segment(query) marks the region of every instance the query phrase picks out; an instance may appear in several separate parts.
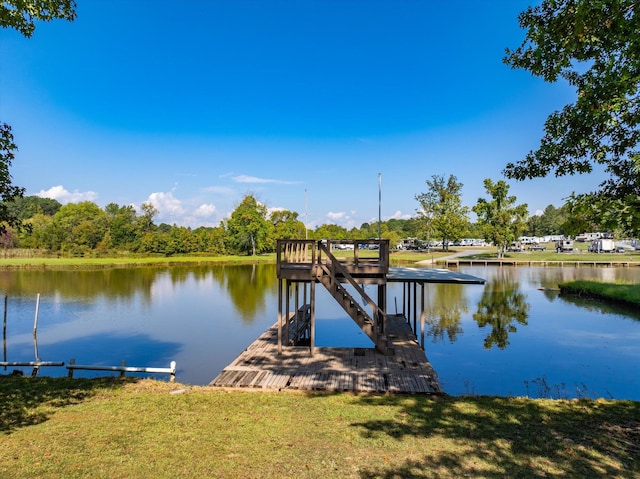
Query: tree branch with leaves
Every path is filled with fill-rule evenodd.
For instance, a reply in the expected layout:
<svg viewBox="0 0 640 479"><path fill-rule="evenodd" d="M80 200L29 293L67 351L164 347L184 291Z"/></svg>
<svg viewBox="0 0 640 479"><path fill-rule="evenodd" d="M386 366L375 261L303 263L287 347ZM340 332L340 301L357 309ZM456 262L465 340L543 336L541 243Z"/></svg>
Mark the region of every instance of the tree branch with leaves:
<svg viewBox="0 0 640 479"><path fill-rule="evenodd" d="M543 0L540 4L521 13L518 18L520 26L527 31L522 45L514 50L507 49L504 62L514 68L521 68L551 83L563 80L576 89L576 100L548 117L539 147L517 162L507 164L504 173L509 178L521 180L552 175L558 176L591 173L596 165L602 165L610 176L593 192L580 192L573 198L586 204L602 203L603 208L612 200L620 201L623 205L636 204L640 199L640 10L640 2L633 0L599 1L584 0ZM616 209L617 222L633 224L626 216L632 210L625 207ZM629 233L639 233L638 226ZM594 214L599 215L600 209L596 209Z"/></svg>

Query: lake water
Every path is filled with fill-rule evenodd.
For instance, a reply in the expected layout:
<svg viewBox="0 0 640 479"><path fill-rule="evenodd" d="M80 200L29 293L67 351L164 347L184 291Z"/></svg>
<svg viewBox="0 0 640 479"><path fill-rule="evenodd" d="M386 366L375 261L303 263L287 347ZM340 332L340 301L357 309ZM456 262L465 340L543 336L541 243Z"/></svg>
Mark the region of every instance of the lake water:
<svg viewBox="0 0 640 479"><path fill-rule="evenodd" d="M36 297L40 293L37 353L42 361L66 361L75 358L78 364L119 365L123 359L131 366L166 367L174 359L178 366L177 381L200 385L208 383L247 346L277 320L277 287L275 265L213 265L192 267L165 267L70 271L0 271L0 294L8 296L5 353L6 361L33 361L36 353L33 338ZM486 285L429 285L426 289L425 350L448 394L528 395L534 397L598 397L640 400L640 312L558 296L557 283L578 278L620 279L640 284L640 268L604 268L464 267L460 271L488 279ZM371 343L322 288L318 288L316 344L320 346L368 347ZM401 285L389 285L389 312L402 309ZM66 368L42 368L40 375L66 375ZM105 373L85 372L80 375L91 377Z"/></svg>

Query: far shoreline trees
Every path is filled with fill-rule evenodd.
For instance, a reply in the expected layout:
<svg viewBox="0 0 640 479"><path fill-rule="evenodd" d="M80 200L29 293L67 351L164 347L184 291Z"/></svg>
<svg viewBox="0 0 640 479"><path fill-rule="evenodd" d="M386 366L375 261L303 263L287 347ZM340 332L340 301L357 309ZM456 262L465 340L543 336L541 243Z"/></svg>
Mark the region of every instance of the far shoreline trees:
<svg viewBox="0 0 640 479"><path fill-rule="evenodd" d="M22 219L25 226L22 230L13 230L8 224L6 233L0 236L0 246L8 255L10 250L30 249L61 256L89 255L94 256L115 256L123 254L148 254L169 256L190 254L223 255L256 255L275 251L277 239L362 239L377 238L378 223L364 223L359 227L349 229L335 224L324 224L308 230L296 212L278 209L271 212L252 195L246 195L230 216L215 227L201 226L193 228L163 223L156 225L154 219L158 212L150 203L144 203L140 209L110 203L102 209L90 201L62 205L54 200L32 196L24 197L6 205L16 216ZM491 199L479 199L473 210L478 216L477 222L471 223L467 215L468 208L461 208L457 201L451 202L465 224L454 232L433 230L430 236L432 240L453 242L463 237L484 239L500 246L499 255L510 242L517 240L518 235L539 236L566 234L568 230L582 224L565 205L559 208L549 204L541 215L526 218L526 205L515 206L515 197L508 196L508 185L503 181L494 182L488 179L484 181ZM392 248L406 238L426 239L424 217L418 216L407 219L392 219L382 222L380 228L383 238L390 240ZM432 183L437 187L449 184L441 177L436 177ZM597 223L589 223L591 228L577 232L602 231ZM452 175L449 179L458 195L461 186Z"/></svg>

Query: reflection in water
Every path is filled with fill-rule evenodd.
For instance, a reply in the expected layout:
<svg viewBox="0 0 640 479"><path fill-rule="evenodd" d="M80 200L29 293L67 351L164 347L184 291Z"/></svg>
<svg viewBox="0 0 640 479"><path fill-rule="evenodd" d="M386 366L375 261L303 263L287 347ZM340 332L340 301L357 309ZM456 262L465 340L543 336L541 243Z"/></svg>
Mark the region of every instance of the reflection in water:
<svg viewBox="0 0 640 479"><path fill-rule="evenodd" d="M267 293L274 294L277 290L277 285L274 280L276 275L276 269L275 265L254 265L245 266L226 266L225 271L226 289L237 311L241 316L243 322L252 322L255 317L260 314L264 314L266 310L266 297Z"/></svg>
<svg viewBox="0 0 640 479"><path fill-rule="evenodd" d="M529 306L526 300L526 296L520 291L520 286L509 273L513 270L501 269L501 274L496 276L486 283L484 291L477 307L477 311L472 317L482 329L489 324L492 328L491 332L484 338L484 349L491 349L494 345L501 349L506 348L509 343L508 339L509 335L517 332L516 324L527 325Z"/></svg>
<svg viewBox="0 0 640 479"><path fill-rule="evenodd" d="M636 320L640 320L640 311L631 306L624 306L607 303L592 299L587 299L573 295L561 295L556 292L556 295L561 301L578 306L592 312L597 312L603 314L616 314L630 317Z"/></svg>
<svg viewBox="0 0 640 479"><path fill-rule="evenodd" d="M429 285L429 300L425 309L425 317L428 328L426 333L427 337L431 337L433 343L443 341L446 335L450 343L456 341L457 335L462 333L461 321L462 315L468 312L468 304L467 299L464 293L464 288L459 285L437 284Z"/></svg>

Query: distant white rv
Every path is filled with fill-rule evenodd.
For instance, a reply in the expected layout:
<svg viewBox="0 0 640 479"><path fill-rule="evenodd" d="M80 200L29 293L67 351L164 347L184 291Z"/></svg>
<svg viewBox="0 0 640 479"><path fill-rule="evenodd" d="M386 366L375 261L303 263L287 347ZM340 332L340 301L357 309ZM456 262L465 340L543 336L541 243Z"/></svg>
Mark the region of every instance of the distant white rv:
<svg viewBox="0 0 640 479"><path fill-rule="evenodd" d="M614 236L613 233L607 232L594 232L586 233L586 232L576 236L574 240L581 242L592 242L601 239L613 239Z"/></svg>
<svg viewBox="0 0 640 479"><path fill-rule="evenodd" d="M485 242L483 239L473 238L463 238L460 242L461 247L462 246L485 246Z"/></svg>

